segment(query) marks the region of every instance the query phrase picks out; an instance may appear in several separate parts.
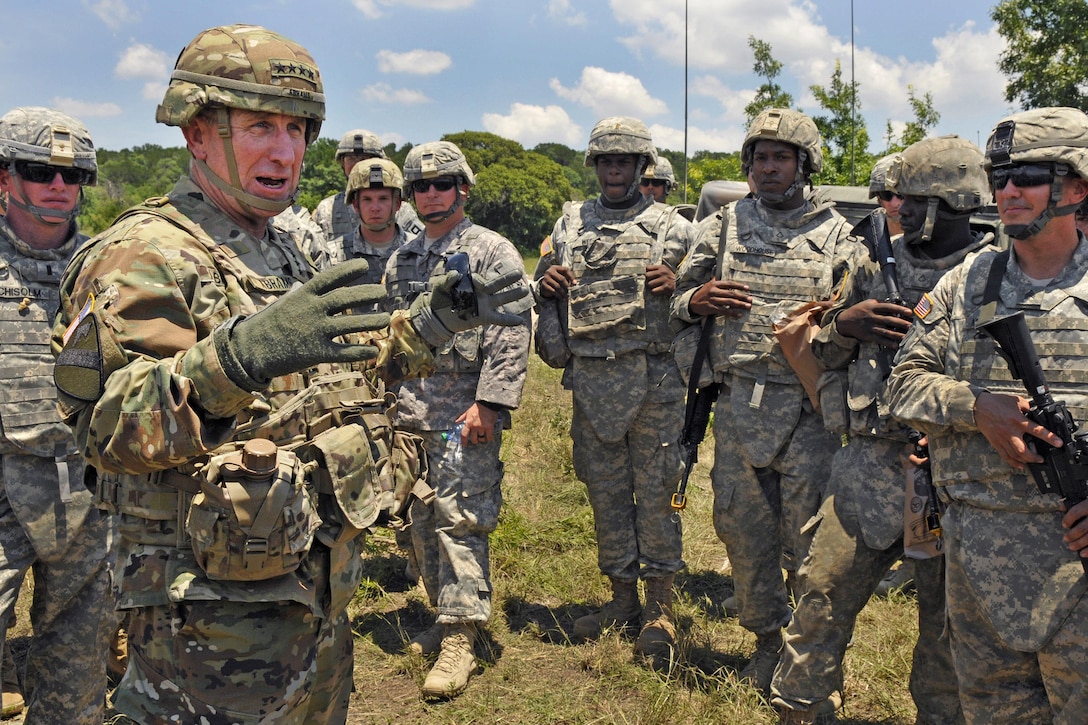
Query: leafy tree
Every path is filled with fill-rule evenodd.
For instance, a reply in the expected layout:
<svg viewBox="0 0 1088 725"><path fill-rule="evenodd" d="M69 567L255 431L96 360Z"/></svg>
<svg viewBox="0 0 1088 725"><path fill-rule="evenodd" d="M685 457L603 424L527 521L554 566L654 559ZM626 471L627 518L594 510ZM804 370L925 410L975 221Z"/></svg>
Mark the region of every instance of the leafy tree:
<svg viewBox="0 0 1088 725"><path fill-rule="evenodd" d="M900 140L900 145L904 148L925 138L929 130L936 126L940 119L940 114L933 106L932 94L927 91L920 99L916 95L913 85L908 84L908 98L914 114L914 121L907 122Z"/></svg>
<svg viewBox="0 0 1088 725"><path fill-rule="evenodd" d="M733 180L744 181L746 177L743 172L739 151L728 153L700 151L695 153L688 167L688 203L694 203L698 202L702 188L708 181L717 180Z"/></svg>
<svg viewBox="0 0 1088 725"><path fill-rule="evenodd" d="M1003 0L992 9L991 18L997 23L998 31L1007 41L1007 47L1000 57L998 67L1009 78L1004 97L1010 103L1019 102L1023 109L1050 106L1069 106L1088 111L1088 35L1083 31L1088 25L1088 4L1083 0Z"/></svg>
<svg viewBox="0 0 1088 725"><path fill-rule="evenodd" d="M871 169L872 160L867 151L869 143L868 131L860 113L861 107L857 98L858 82L846 83L842 77L841 64L837 59L829 86L813 85L809 88L828 115L812 116L823 138L824 148L823 171L820 176L822 183L853 185L859 177L860 167L868 165Z"/></svg>
<svg viewBox="0 0 1088 725"><path fill-rule="evenodd" d="M546 157L559 164L572 187L574 191L573 199L582 200L596 196L599 191L598 181L594 169L584 166L584 150L576 150L559 143L542 143L534 147L533 151Z"/></svg>
<svg viewBox="0 0 1088 725"><path fill-rule="evenodd" d="M312 211L322 199L344 190L346 186L346 180L342 167L334 158L339 139L319 138L307 148L298 191L298 200L301 205Z"/></svg>
<svg viewBox="0 0 1088 725"><path fill-rule="evenodd" d="M755 60L753 70L757 75L765 79L764 83L758 88L755 96L745 108L745 114L749 125L761 111L767 108L790 108L793 104L793 97L774 81L780 75L782 68L782 63L773 58L771 45L750 35L747 42L753 52Z"/></svg>

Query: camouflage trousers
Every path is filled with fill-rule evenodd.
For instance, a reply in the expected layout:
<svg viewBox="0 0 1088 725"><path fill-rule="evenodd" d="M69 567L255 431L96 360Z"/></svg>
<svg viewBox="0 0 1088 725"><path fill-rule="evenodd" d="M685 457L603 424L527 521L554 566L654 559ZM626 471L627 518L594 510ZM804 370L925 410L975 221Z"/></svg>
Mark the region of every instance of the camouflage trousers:
<svg viewBox="0 0 1088 725"><path fill-rule="evenodd" d="M802 529L817 511L829 476L831 455L838 446L837 438L826 431L819 415L804 407L792 432L768 467L759 470L747 462L740 441L741 436L759 435L759 431L738 430L734 422L728 393L723 395L716 402L714 416L715 458L710 480L714 491L714 524L717 535L725 544L731 560L734 584L739 606L739 623L748 630L760 634L777 631L792 617L781 568L795 570L808 551L811 533Z"/></svg>
<svg viewBox="0 0 1088 725"><path fill-rule="evenodd" d="M574 405L571 432L573 443L573 464L578 478L585 483L593 510L600 570L607 576L625 581L670 575L683 568L681 523L669 504L680 476L682 463L676 438L683 420L684 402L646 403L636 415L624 438L615 442L604 442L598 437L576 399Z"/></svg>
<svg viewBox="0 0 1088 725"><path fill-rule="evenodd" d="M972 555L960 538L956 523L962 503L953 501L944 515L946 537L947 589L952 652L959 681L961 702L968 725L1009 725L1027 723L1083 724L1088 716L1088 596L1082 596L1054 634L1038 651L1020 651L1007 646L993 627L978 596L978 586L965 571L964 560ZM1009 606L1017 606L1014 592L1001 592Z"/></svg>
<svg viewBox="0 0 1088 725"><path fill-rule="evenodd" d="M856 438L834 455L829 495L821 505L809 553L799 571L800 598L785 634L785 645L772 685L772 704L796 710L834 711L833 696L843 691L843 662L857 617L887 570L902 554L902 539L885 549L873 549L865 544L860 525L864 503L855 495L861 481L884 481L888 490L898 490L898 511L903 511L903 471L897 456L903 443L884 439ZM919 635L914 651L909 687L918 710L918 722L927 725L956 725L963 722L948 638L942 638L945 627L944 557L913 560L919 608Z"/></svg>
<svg viewBox="0 0 1088 725"><path fill-rule="evenodd" d="M336 607L328 617L317 617L310 606L292 601L239 601L190 599L165 605L137 607L127 610L129 666L114 696L114 709L145 725L174 722L213 725L340 725L345 722L352 685L353 647L351 626L343 606ZM315 541L305 564L310 570L309 584L319 591L327 591L331 557L336 556L353 563L359 559L358 548L351 542L333 550Z"/></svg>
<svg viewBox="0 0 1088 725"><path fill-rule="evenodd" d="M486 622L491 615L491 597L489 535L496 528L502 500L501 484L504 468L499 458L501 428L490 443L462 445L459 435L433 431L421 432L428 455L430 484L437 496L429 505L416 500L412 506L412 539L420 572L431 603L437 610L439 623Z"/></svg>
<svg viewBox="0 0 1088 725"><path fill-rule="evenodd" d="M0 484L0 643L6 646L7 629L12 618L21 586L29 570L33 572L34 587L30 618L34 633L27 655L23 684L27 723L42 723L99 725L103 722L106 687L106 665L115 599L111 591L107 541L111 518L96 509L90 509L81 526L61 552L47 560L40 559L13 511L5 488ZM14 459L30 459L29 455L5 457L4 466L11 465ZM54 461L43 460L55 482Z"/></svg>

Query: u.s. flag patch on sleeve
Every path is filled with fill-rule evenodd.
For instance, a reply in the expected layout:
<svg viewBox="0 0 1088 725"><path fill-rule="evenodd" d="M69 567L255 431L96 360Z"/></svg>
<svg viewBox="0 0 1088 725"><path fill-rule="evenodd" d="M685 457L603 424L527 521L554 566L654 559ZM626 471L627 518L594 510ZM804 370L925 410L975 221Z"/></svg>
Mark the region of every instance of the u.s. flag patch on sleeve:
<svg viewBox="0 0 1088 725"><path fill-rule="evenodd" d="M919 301L916 305L913 311L914 315L920 320L924 321L928 315L933 311L933 302L928 293L924 293Z"/></svg>

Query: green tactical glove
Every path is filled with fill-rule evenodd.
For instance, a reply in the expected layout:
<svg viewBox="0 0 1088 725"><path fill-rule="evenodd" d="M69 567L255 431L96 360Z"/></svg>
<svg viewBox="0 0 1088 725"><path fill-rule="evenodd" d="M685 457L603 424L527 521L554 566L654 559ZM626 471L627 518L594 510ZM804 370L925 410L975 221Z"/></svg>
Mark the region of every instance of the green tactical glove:
<svg viewBox="0 0 1088 725"><path fill-rule="evenodd" d="M353 363L375 358L379 352L375 346L337 342L335 338L349 334L383 329L388 326L390 317L385 313L355 314L349 310L367 308L386 297L385 288L379 284L351 285L369 269L365 259L352 259L318 274L306 283L249 317L235 317L213 331L213 339L221 364L231 380L244 389L251 391L262 389L275 377L304 370L320 363Z"/></svg>
<svg viewBox="0 0 1088 725"><path fill-rule="evenodd" d="M455 271L442 273L431 278L431 291L418 297L410 307L410 316L414 327L427 343L436 348L442 346L458 332L484 325L516 326L525 322L520 314L531 306L527 285L523 284L524 272L520 269L505 269L500 263L486 280L481 274L471 274L472 283L476 298L475 310L454 310L451 292L463 275Z"/></svg>

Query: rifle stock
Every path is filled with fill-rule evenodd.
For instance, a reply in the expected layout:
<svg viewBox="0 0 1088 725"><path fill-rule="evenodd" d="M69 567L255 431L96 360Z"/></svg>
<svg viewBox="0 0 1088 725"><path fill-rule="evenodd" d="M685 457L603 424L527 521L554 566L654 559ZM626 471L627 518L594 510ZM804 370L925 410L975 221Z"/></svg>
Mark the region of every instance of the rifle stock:
<svg viewBox="0 0 1088 725"><path fill-rule="evenodd" d="M702 367L706 359L714 318L708 316L703 321L697 348L689 378L684 424L679 442L684 454L684 471L671 500L671 507L678 512L686 508L686 491L692 470L698 459L698 448L705 437L711 414L720 390L718 382L700 388L698 384Z"/></svg>

